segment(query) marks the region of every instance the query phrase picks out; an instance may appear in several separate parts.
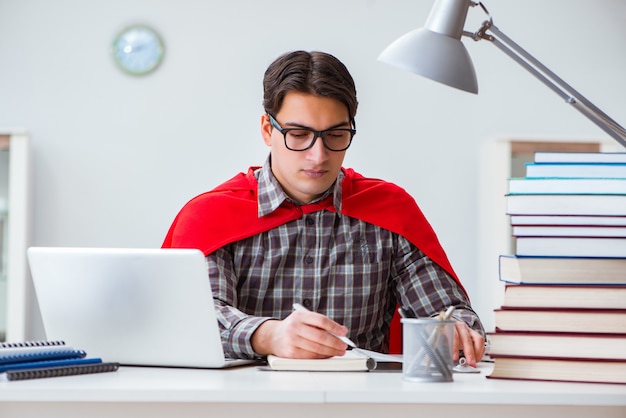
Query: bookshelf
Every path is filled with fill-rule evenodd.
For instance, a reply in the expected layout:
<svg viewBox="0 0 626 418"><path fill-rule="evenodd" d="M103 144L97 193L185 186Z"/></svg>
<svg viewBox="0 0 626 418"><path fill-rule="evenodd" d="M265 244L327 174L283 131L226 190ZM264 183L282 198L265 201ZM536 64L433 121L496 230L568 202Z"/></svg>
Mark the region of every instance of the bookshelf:
<svg viewBox="0 0 626 418"><path fill-rule="evenodd" d="M0 340L26 340L26 334L30 296L32 292L27 265L26 252L30 239L29 233L31 216L31 188L30 143L28 134L22 130L0 130L0 223L1 227L0 242Z"/></svg>
<svg viewBox="0 0 626 418"><path fill-rule="evenodd" d="M525 173L525 162L532 162L536 151L593 152L616 152L622 150L618 143L609 139L602 140L561 138L504 138L500 137L486 140L481 143L478 194L478 234L477 271L478 275L476 295L472 295L472 303L476 307L487 330L494 330L493 310L502 304L503 290L504 286L498 280L498 255L509 254L515 252L509 219L506 213L506 201L504 197L508 190L508 178L513 177L523 177Z"/></svg>

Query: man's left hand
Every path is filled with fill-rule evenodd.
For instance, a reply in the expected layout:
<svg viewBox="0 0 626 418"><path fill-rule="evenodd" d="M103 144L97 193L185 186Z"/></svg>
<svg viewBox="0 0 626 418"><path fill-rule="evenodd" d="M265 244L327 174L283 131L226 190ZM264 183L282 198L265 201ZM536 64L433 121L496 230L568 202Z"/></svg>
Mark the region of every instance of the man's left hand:
<svg viewBox="0 0 626 418"><path fill-rule="evenodd" d="M477 363L481 360L485 352L485 339L481 334L469 327L466 323L459 321L455 322L454 349L453 360L459 360L459 350L463 350L464 356L468 366L476 367Z"/></svg>

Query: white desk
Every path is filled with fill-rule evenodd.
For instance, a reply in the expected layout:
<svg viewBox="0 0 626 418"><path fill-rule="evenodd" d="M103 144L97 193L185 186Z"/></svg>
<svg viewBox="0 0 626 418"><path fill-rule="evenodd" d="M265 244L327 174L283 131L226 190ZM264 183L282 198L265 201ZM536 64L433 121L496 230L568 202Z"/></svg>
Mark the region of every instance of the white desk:
<svg viewBox="0 0 626 418"><path fill-rule="evenodd" d="M0 383L0 414L3 418L43 416L48 417L79 418L168 417L220 416L314 418L366 416L387 417L416 416L495 417L501 418L532 417L626 417L626 385L509 381L484 378L491 366L483 365L481 374L455 374L453 383L416 383L403 381L400 373L347 373L271 372L249 367L226 370L210 370L121 367L119 372Z"/></svg>

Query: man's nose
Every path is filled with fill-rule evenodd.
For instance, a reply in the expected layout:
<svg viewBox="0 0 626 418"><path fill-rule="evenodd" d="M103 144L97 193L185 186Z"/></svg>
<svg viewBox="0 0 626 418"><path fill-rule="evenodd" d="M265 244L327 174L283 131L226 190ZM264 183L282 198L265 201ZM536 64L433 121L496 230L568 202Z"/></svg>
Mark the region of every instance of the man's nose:
<svg viewBox="0 0 626 418"><path fill-rule="evenodd" d="M322 135L317 132L312 147L307 150L309 159L316 161L323 161L327 158L329 150L324 146L323 142Z"/></svg>

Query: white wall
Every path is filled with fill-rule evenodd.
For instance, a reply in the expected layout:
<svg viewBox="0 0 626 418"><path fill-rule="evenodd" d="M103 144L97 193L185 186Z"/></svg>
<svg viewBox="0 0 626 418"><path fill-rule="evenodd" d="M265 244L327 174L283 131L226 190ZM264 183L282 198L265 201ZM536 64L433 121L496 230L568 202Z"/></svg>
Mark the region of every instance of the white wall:
<svg viewBox="0 0 626 418"><path fill-rule="evenodd" d="M357 119L358 134L345 162L365 174L397 182L414 195L429 218L483 318L490 324L492 306L482 302L477 290L497 277L478 277L479 265L497 260L479 260L478 202L480 145L496 137L545 137L606 138L605 134L488 43L465 40L479 76L479 96L459 92L377 62L376 57L392 40L424 23L432 3L424 0L322 0L314 2L287 0L176 0L120 0L98 1L70 0L0 0L0 127L24 127L31 133L35 176L33 245L159 247L173 216L189 198L212 187L250 165L262 163L267 153L259 134L262 94L261 81L264 68L279 54L292 49L325 50L342 58L356 79L360 103ZM486 1L496 25L621 123L626 123L626 3L620 0L530 0L514 2ZM152 75L140 79L121 73L112 61L109 48L116 33L127 24L148 23L163 35L167 49L164 64ZM475 31L485 16L478 8L471 10L466 29Z"/></svg>

